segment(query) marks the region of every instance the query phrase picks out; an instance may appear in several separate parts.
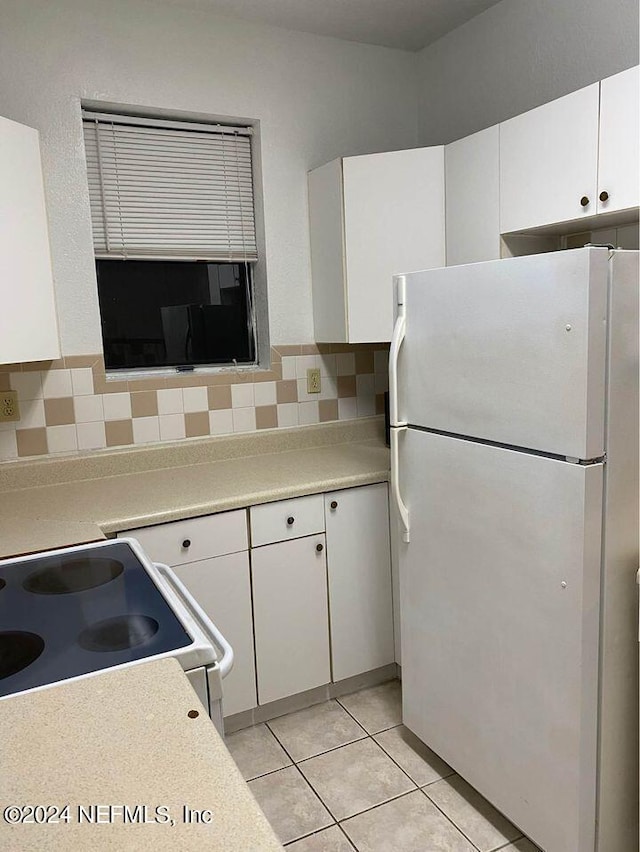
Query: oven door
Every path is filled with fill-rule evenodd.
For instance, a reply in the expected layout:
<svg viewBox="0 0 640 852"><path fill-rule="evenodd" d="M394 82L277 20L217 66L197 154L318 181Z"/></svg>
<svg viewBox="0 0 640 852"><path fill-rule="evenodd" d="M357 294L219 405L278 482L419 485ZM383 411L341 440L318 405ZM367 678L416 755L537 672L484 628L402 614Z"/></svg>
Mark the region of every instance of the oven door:
<svg viewBox="0 0 640 852"><path fill-rule="evenodd" d="M172 570L166 565L154 563L158 581L168 591L171 598L177 603L176 614L183 622L184 626L192 636L211 645L219 655L219 659L211 664L194 668L186 668L185 672L195 691L205 707L221 735L223 734L222 711L221 703L223 694L222 681L232 669L234 657L232 647ZM178 661L182 663L177 653Z"/></svg>

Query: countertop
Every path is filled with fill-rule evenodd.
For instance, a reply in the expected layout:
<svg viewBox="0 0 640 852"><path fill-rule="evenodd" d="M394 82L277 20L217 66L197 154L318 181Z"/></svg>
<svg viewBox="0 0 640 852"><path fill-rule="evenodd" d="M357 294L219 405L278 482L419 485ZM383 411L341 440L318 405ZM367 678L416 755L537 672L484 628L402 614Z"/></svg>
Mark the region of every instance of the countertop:
<svg viewBox="0 0 640 852"><path fill-rule="evenodd" d="M98 454L78 459L48 460L0 471L0 558L100 539L106 535L130 529L293 497L384 481L389 478L389 451L382 439L379 418L364 421L287 430L274 430L272 434L233 437L122 452Z"/></svg>
<svg viewBox="0 0 640 852"><path fill-rule="evenodd" d="M68 806L68 820L52 824L11 825L0 818L0 848L8 850L125 850L207 850L211 852L274 852L283 849L175 659L165 659L107 672L0 701L0 726L4 732L0 778L0 801L4 810L11 805ZM101 825L79 820L78 805L91 814L91 805L116 806L116 810L100 809ZM146 806L146 820L167 816L175 822L126 823L122 813L124 804L141 820ZM184 808L211 812L209 824L184 821ZM198 718L188 718L189 710L198 709Z"/></svg>

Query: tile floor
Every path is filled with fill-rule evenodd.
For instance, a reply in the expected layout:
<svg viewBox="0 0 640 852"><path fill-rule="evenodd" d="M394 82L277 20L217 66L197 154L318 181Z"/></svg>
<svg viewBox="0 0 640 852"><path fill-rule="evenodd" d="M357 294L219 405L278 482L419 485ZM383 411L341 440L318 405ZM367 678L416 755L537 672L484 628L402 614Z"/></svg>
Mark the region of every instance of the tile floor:
<svg viewBox="0 0 640 852"><path fill-rule="evenodd" d="M226 742L237 764L287 852L502 852L537 852L537 848L433 752L401 725L400 682L392 681L228 735Z"/></svg>

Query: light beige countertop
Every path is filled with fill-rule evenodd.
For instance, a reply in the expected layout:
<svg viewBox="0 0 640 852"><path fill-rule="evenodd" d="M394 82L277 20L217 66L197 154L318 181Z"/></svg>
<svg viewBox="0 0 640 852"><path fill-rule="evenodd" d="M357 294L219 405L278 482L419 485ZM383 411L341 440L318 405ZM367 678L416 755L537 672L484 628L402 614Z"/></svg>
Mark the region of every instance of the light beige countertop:
<svg viewBox="0 0 640 852"><path fill-rule="evenodd" d="M122 530L244 507L280 499L383 481L389 477L389 451L383 441L380 417L356 421L162 445L152 447L0 466L0 557L90 541Z"/></svg>
<svg viewBox="0 0 640 852"><path fill-rule="evenodd" d="M211 852L276 852L283 849L175 659L165 659L111 671L0 701L0 726L4 732L0 776L0 807L32 805L69 806L66 819L50 824L10 824L0 816L0 848L7 850L79 850L133 852L144 850L207 850ZM113 810L101 808L102 825L80 819L78 805L91 815L91 806L116 806ZM183 821L185 809L211 812L209 824ZM124 805L139 819L155 820L157 815L162 822L128 823L123 814ZM196 719L186 715L195 708L200 712ZM55 810L49 810L49 819L55 819Z"/></svg>

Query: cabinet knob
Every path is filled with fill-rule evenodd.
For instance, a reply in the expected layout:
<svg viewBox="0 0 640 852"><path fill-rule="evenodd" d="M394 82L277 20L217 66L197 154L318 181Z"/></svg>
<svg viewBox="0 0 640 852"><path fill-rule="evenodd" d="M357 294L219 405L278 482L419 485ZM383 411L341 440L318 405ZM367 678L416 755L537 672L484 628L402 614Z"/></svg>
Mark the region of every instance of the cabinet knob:
<svg viewBox="0 0 640 852"><path fill-rule="evenodd" d="M330 506L331 510L336 510L338 505L337 501L333 500L335 501L331 501Z"/></svg>
<svg viewBox="0 0 640 852"><path fill-rule="evenodd" d="M291 516L287 518L287 524L288 526L292 526L294 523L294 517Z"/></svg>
<svg viewBox="0 0 640 852"><path fill-rule="evenodd" d="M584 196L580 199L580 203L582 207L585 207L589 205L590 201L588 197Z"/></svg>
<svg viewBox="0 0 640 852"><path fill-rule="evenodd" d="M323 551L323 545L322 543L318 543L316 546L316 551L319 553Z"/></svg>
<svg viewBox="0 0 640 852"><path fill-rule="evenodd" d="M184 539L182 543L182 547L186 549L188 549L191 545L191 540L189 539Z"/></svg>
<svg viewBox="0 0 640 852"><path fill-rule="evenodd" d="M609 199L609 195L607 191L602 191L599 195L599 199L601 202L605 202Z"/></svg>

